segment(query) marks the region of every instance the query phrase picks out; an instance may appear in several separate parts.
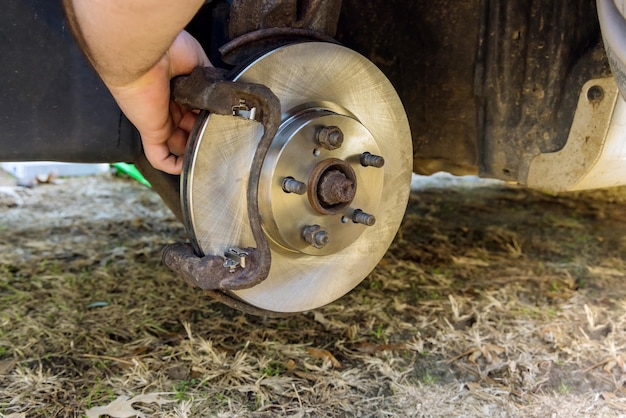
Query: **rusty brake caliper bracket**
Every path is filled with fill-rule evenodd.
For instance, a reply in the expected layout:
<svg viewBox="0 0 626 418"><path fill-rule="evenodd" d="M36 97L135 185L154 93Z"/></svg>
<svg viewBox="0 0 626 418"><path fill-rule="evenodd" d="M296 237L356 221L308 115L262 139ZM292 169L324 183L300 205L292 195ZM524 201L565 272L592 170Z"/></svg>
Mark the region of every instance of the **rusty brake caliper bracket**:
<svg viewBox="0 0 626 418"><path fill-rule="evenodd" d="M264 130L255 152L251 166L247 194L247 208L251 231L257 247L238 250L245 259L236 269L229 267L227 258L217 255L197 255L189 244L173 244L166 247L162 255L164 263L191 284L207 291L245 289L253 286L268 278L271 262L271 249L262 228L258 202L258 186L264 159L281 122L281 108L279 100L268 87L258 84L227 80L222 71L209 67L197 67L190 75L176 78L172 82L172 95L176 102L189 108L205 110L211 113L221 115L234 115L234 110L243 103L250 109L256 109L255 115L250 118L262 123ZM195 125L193 134L201 127ZM217 292L212 292L212 296L219 296Z"/></svg>

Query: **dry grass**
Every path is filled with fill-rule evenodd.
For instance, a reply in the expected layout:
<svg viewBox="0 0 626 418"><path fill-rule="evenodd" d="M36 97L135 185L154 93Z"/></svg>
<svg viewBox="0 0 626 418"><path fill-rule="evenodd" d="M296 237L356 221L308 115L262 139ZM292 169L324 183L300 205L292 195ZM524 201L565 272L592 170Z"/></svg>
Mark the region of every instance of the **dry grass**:
<svg viewBox="0 0 626 418"><path fill-rule="evenodd" d="M134 407L149 416L186 417L209 416L269 417L274 416L480 416L545 417L619 416L626 414L624 384L626 377L626 189L555 197L521 189L496 187L423 191L413 197L398 239L373 273L353 293L322 309L281 319L253 318L210 301L160 265L160 250L165 243L184 239L184 232L151 192L127 181L100 177L74 180L20 192L22 207L0 209L0 417L48 417L83 416L88 408L105 406L122 396L157 394L168 403L135 403Z"/></svg>

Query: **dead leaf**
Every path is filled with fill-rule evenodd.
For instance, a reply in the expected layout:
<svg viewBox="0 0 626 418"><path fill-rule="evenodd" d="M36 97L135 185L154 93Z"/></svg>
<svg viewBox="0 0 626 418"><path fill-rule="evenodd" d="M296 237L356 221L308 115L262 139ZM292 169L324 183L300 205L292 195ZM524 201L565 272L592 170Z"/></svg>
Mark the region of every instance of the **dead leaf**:
<svg viewBox="0 0 626 418"><path fill-rule="evenodd" d="M86 411L85 411L88 418L98 418L102 415L107 415L113 418L130 418L134 417L141 418L145 418L145 414L135 409L132 405L135 403L155 403L159 406L163 404L176 401L162 399L159 393L153 393L151 394L146 394L138 395L132 398L123 395L119 397L106 406L93 407Z"/></svg>
<svg viewBox="0 0 626 418"><path fill-rule="evenodd" d="M306 350L312 357L317 358L321 360L326 363L327 362L331 364L333 368L341 369L342 367L341 363L327 350L323 349L318 349L310 347Z"/></svg>

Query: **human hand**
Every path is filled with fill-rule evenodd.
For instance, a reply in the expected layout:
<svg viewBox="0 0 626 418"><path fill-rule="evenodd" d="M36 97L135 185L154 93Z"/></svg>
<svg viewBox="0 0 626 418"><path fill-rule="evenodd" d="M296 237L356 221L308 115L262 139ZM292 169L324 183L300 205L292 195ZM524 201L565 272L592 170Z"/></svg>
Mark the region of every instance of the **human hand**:
<svg viewBox="0 0 626 418"><path fill-rule="evenodd" d="M210 66L211 63L200 45L189 33L181 31L168 50L157 63L134 81L121 85L107 85L124 114L133 123L140 133L145 154L148 160L155 168L171 174L180 174L182 167L182 157L185 151L189 135L198 114L170 100L170 80L179 75L189 74L196 66Z"/></svg>

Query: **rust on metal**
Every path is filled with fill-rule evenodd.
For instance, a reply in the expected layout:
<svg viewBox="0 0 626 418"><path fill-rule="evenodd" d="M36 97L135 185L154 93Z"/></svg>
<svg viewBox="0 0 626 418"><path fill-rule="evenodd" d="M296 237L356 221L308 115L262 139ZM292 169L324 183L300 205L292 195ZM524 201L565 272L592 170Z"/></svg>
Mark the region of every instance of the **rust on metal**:
<svg viewBox="0 0 626 418"><path fill-rule="evenodd" d="M233 65L238 65L256 54L291 43L306 40L329 42L336 42L334 38L336 33L342 4L342 0L233 0L230 7L229 25L228 29L230 41L219 48L223 61Z"/></svg>
<svg viewBox="0 0 626 418"><path fill-rule="evenodd" d="M319 182L318 193L319 198L322 203L327 206L350 203L354 199L356 192L354 181L350 179L341 170L329 170L322 175Z"/></svg>
<svg viewBox="0 0 626 418"><path fill-rule="evenodd" d="M223 61L232 65L238 65L252 57L266 51L296 42L309 41L319 41L323 42L338 43L335 39L323 33L310 29L298 28L280 27L276 28L260 29L240 36L226 43L219 48Z"/></svg>
<svg viewBox="0 0 626 418"><path fill-rule="evenodd" d="M318 212L325 215L333 215L339 213L349 205L356 195L357 183L356 174L349 164L342 160L334 158L330 158L321 162L312 170L308 184L308 194L309 202L314 209Z"/></svg>
<svg viewBox="0 0 626 418"><path fill-rule="evenodd" d="M224 267L224 257L217 255L198 255L189 244L176 244L168 246L164 249L162 257L165 264L184 278L188 283L206 290L234 290L252 287L267 278L271 263L271 253L268 241L262 229L258 205L258 184L264 159L280 124L281 109L279 100L267 87L258 84L228 81L224 77L224 73L214 68L202 68L198 67L188 76L175 78L172 82L172 91L174 99L181 104L194 109L200 109L222 115L233 115L233 107L244 101L251 108L256 108L256 120L263 124L264 131L257 148L251 165L247 196L247 206L251 231L256 243L256 248L241 248L246 254L246 268L229 269Z"/></svg>
<svg viewBox="0 0 626 418"><path fill-rule="evenodd" d="M229 31L230 38L234 39L247 33L262 29L287 27L291 28L308 29L325 34L332 37L336 34L342 0L234 0L231 4L230 12Z"/></svg>
<svg viewBox="0 0 626 418"><path fill-rule="evenodd" d="M303 228L302 232L302 236L305 241L310 245L318 249L325 247L329 241L329 235L327 230L319 225L310 225Z"/></svg>
<svg viewBox="0 0 626 418"><path fill-rule="evenodd" d="M328 150L334 150L340 148L343 144L344 138L343 133L339 127L335 126L326 126L319 129L316 134L316 139L319 144L324 148Z"/></svg>

